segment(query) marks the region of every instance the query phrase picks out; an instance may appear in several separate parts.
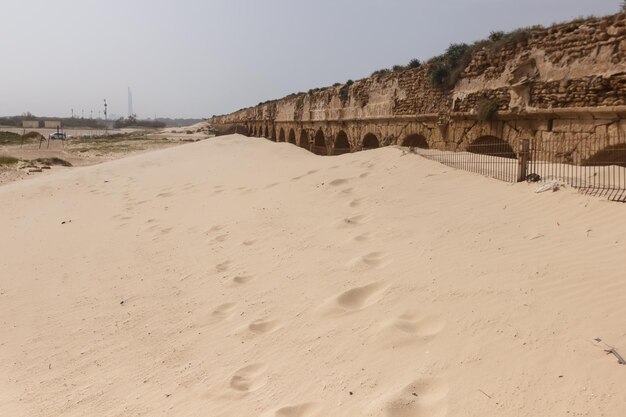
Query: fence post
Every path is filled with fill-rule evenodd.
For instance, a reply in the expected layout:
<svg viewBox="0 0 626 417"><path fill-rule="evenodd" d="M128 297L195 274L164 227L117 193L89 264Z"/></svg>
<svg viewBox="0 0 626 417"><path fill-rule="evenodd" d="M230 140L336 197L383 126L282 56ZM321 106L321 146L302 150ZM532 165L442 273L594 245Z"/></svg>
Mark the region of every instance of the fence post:
<svg viewBox="0 0 626 417"><path fill-rule="evenodd" d="M519 163L518 175L517 182L525 181L528 172L529 154L529 140L525 138L522 142L522 148Z"/></svg>

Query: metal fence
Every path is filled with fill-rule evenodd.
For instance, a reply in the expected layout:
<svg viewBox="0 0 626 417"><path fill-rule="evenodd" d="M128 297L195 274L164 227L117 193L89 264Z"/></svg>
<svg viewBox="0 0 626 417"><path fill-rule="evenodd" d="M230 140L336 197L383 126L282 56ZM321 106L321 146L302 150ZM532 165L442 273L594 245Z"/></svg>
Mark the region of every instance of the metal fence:
<svg viewBox="0 0 626 417"><path fill-rule="evenodd" d="M585 194L605 197L613 201L626 202L626 144L605 145L592 141L558 140L544 141L522 140L515 150L506 142L499 140L488 140L472 144L464 151L445 151L434 149L410 148L413 152L451 167L477 173L507 182L536 181L546 182L555 180L570 185Z"/></svg>

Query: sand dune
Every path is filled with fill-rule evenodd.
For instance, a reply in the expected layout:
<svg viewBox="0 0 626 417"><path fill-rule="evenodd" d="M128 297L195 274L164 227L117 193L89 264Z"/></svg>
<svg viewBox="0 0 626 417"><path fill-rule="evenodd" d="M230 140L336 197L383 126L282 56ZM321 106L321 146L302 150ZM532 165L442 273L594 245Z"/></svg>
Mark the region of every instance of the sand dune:
<svg viewBox="0 0 626 417"><path fill-rule="evenodd" d="M626 409L626 368L604 352L607 343L626 356L626 237L625 206L579 195L572 190L535 194L533 184L509 184L452 169L392 147L334 157L319 157L292 145L234 135L152 152L0 186L0 416L265 416L269 417L370 416L399 417L488 416L622 416Z"/></svg>

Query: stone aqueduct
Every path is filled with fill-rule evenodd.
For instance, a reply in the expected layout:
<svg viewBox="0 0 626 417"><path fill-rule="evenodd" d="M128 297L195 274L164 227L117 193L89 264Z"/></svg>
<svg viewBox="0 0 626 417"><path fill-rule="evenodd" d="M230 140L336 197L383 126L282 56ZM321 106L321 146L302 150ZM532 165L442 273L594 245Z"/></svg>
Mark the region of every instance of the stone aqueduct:
<svg viewBox="0 0 626 417"><path fill-rule="evenodd" d="M557 25L546 29L534 29L513 42L476 48L454 87L448 90L434 87L429 79L429 63L417 68L383 73L352 83L289 96L223 116L215 116L209 121L222 133L234 132L263 137L279 142L289 142L321 155L335 155L395 144L453 151L467 150L477 143L499 143L517 154L522 140L530 139L540 146L561 147L567 162L582 163L607 148L626 147L626 14L622 14ZM496 104L498 112L486 118L480 112L480 104L486 101Z"/></svg>

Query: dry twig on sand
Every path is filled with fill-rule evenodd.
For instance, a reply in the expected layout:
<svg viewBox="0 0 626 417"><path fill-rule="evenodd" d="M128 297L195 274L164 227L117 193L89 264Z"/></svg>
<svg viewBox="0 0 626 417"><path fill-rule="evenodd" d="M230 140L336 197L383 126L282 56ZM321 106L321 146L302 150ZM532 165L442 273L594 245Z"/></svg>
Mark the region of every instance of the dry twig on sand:
<svg viewBox="0 0 626 417"><path fill-rule="evenodd" d="M610 346L604 342L599 338L593 339L599 343L603 343L608 349L604 350L606 354L613 354L617 359L619 364L622 365L626 365L626 361L617 351L614 347Z"/></svg>

